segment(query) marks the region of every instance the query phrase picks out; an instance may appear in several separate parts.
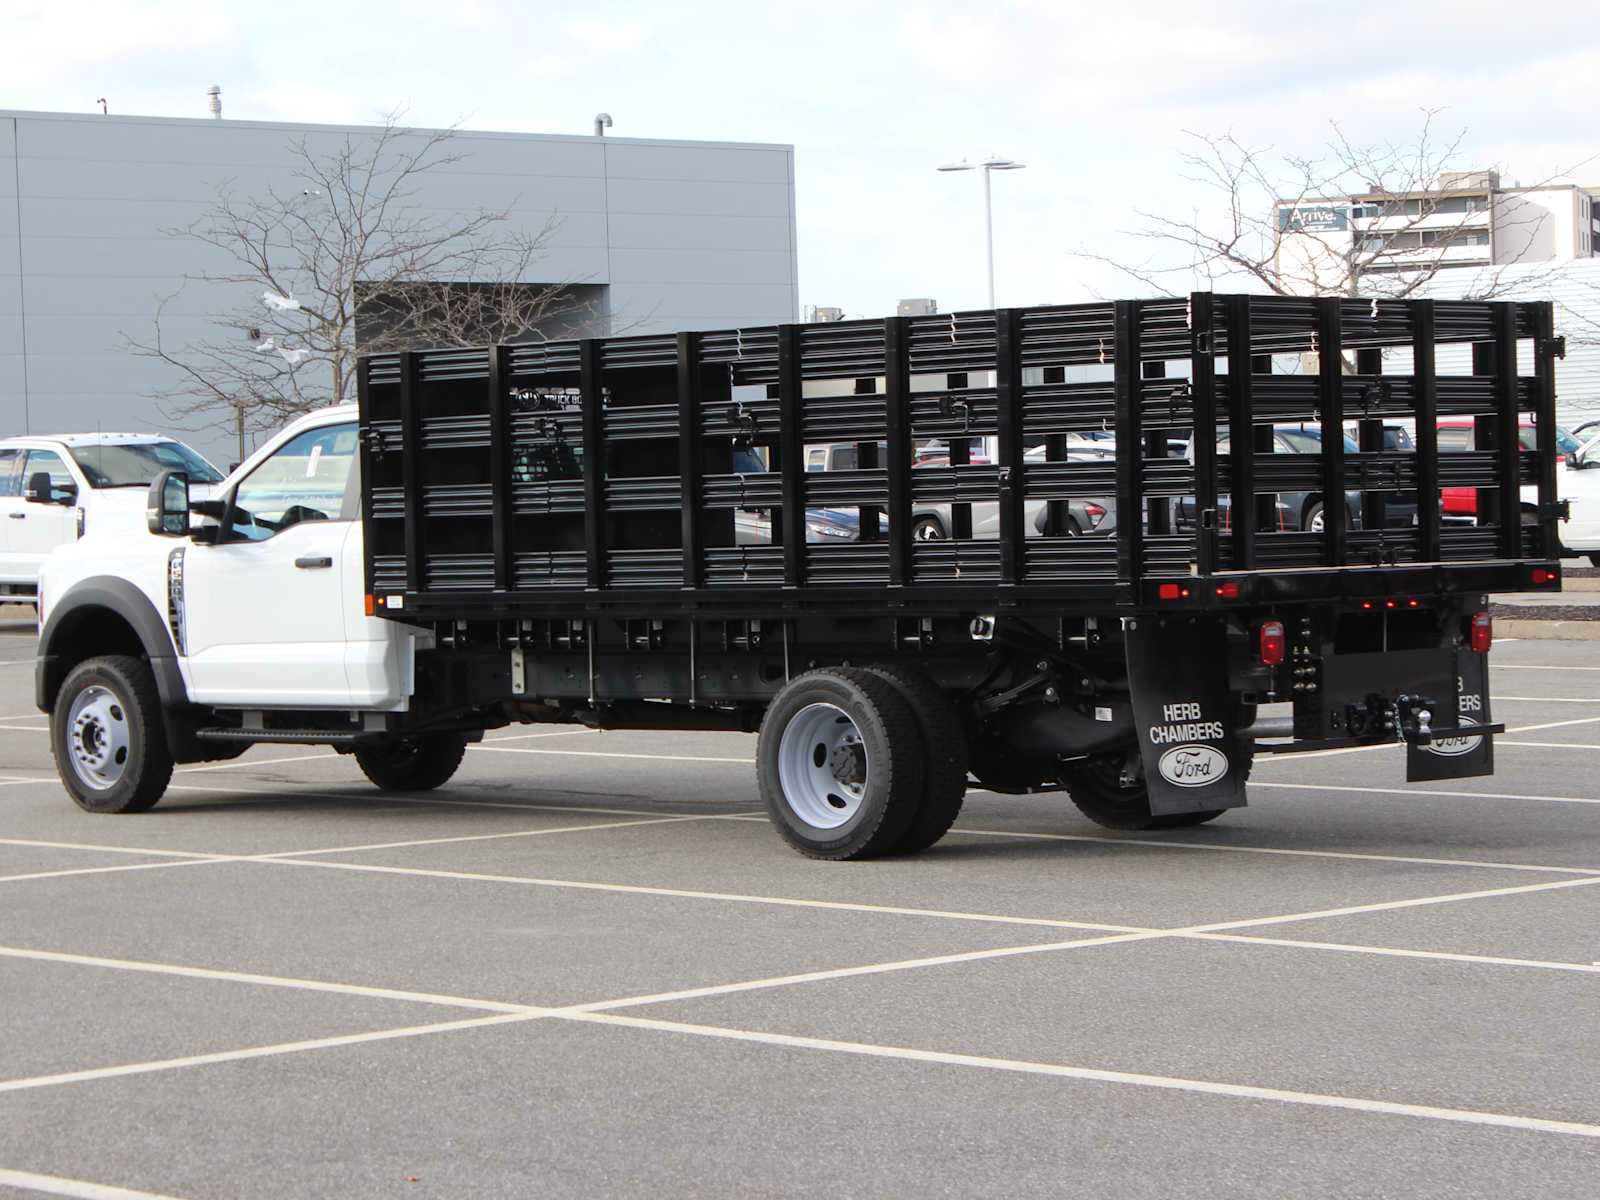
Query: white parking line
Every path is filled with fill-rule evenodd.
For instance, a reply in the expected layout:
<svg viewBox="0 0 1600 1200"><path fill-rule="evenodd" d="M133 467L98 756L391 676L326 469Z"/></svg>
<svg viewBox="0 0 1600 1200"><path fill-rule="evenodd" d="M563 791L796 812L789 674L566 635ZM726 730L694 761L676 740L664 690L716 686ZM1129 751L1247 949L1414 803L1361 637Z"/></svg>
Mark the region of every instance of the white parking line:
<svg viewBox="0 0 1600 1200"><path fill-rule="evenodd" d="M523 1013L543 1010L533 1006L466 997L270 975L41 950L0 945L0 957L104 968L133 972L257 985L377 999L424 1003L448 1007L458 1007L501 1013Z"/></svg>
<svg viewBox="0 0 1600 1200"><path fill-rule="evenodd" d="M1587 868L1505 863L1488 860L1469 860L1339 851L1247 846L1213 843L1035 832L968 828L957 826L949 832L954 835L1093 843L1234 853L1304 857L1449 867L1482 868L1498 870L1600 876L1600 868ZM1281 787L1314 785L1264 784L1259 786ZM1372 789L1349 789L1363 791Z"/></svg>
<svg viewBox="0 0 1600 1200"><path fill-rule="evenodd" d="M1600 750L1600 745L1596 745L1581 743L1561 743L1502 739L1497 741L1497 746L1514 746L1519 747L1591 750Z"/></svg>
<svg viewBox="0 0 1600 1200"><path fill-rule="evenodd" d="M149 863L42 871L0 877L0 883L16 882L72 876L111 873L120 873L165 868L199 865L210 862L227 862L236 860L228 857L171 860Z"/></svg>
<svg viewBox="0 0 1600 1200"><path fill-rule="evenodd" d="M612 1012L561 1012L551 1014L557 1019L618 1026L801 1049L1147 1087L1232 1098L1265 1101L1594 1138L1600 1136L1600 1126L1479 1110L1450 1108L1206 1080L1058 1064L755 1031L628 1016Z"/></svg>
<svg viewBox="0 0 1600 1200"><path fill-rule="evenodd" d="M1594 704L1600 703L1600 697L1584 698L1551 697L1510 696L1495 694L1491 694L1491 702L1500 702L1561 703Z"/></svg>
<svg viewBox="0 0 1600 1200"><path fill-rule="evenodd" d="M610 759L641 759L655 761L667 761L712 763L753 764L755 759L747 758L593 751L578 751L513 747L503 747L485 744L469 746L471 750L521 754Z"/></svg>
<svg viewBox="0 0 1600 1200"><path fill-rule="evenodd" d="M1180 938L1303 949L1312 949L1356 954L1484 965L1498 965L1594 974L1600 974L1600 964L1553 960L1532 960L1509 957L1355 944L1220 933L1190 933L1174 935Z"/></svg>
<svg viewBox="0 0 1600 1200"><path fill-rule="evenodd" d="M230 856L199 852L149 848L118 845L4 837L0 837L0 845L10 845L43 848L76 850L185 858L209 859Z"/></svg>
<svg viewBox="0 0 1600 1200"><path fill-rule="evenodd" d="M5 1169L0 1169L0 1185L46 1194L78 1198L82 1200L179 1200L170 1195L101 1184L62 1177Z"/></svg>
<svg viewBox="0 0 1600 1200"><path fill-rule="evenodd" d="M656 816L630 820L600 822L536 829L473 835L465 835L392 842L279 852L256 855L240 856L239 861L270 861L274 859L378 850L533 837L576 832L584 832L660 824L703 821L715 818L708 815L688 815Z"/></svg>
<svg viewBox="0 0 1600 1200"><path fill-rule="evenodd" d="M1600 666L1557 666L1518 664L1494 663L1491 669L1498 670L1526 670L1549 671L1600 671Z"/></svg>
<svg viewBox="0 0 1600 1200"><path fill-rule="evenodd" d="M747 894L488 873L298 859L271 859L275 864L344 870L359 872L498 883L538 887L740 903L903 916L930 917L951 920L1122 933L1149 933L1148 927L981 913L777 896Z"/></svg>
<svg viewBox="0 0 1600 1200"><path fill-rule="evenodd" d="M1251 779L1249 788L1268 788L1288 790L1324 791L1371 795L1377 792L1386 796L1402 796L1409 795L1434 797L1534 801L1580 804L1600 804L1600 797L1572 797L1524 794L1480 792L1456 790L1423 789L1404 787L1377 788L1327 784L1313 784L1263 781Z"/></svg>
<svg viewBox="0 0 1600 1200"><path fill-rule="evenodd" d="M529 1010L473 1018L286 1043L281 1043L220 1052L0 1081L0 1093L149 1073L188 1067L246 1060L321 1049L419 1036L538 1019L546 1014L542 1011Z"/></svg>

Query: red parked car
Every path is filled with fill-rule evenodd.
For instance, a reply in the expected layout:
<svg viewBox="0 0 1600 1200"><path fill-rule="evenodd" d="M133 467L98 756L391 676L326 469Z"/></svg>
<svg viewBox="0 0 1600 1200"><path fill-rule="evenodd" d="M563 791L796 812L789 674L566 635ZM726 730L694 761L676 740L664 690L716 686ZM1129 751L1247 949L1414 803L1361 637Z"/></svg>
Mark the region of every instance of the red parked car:
<svg viewBox="0 0 1600 1200"><path fill-rule="evenodd" d="M1472 451L1474 447L1474 420L1470 417L1444 418L1438 421L1438 448L1440 453ZM1469 487L1441 488L1442 510L1445 514L1476 517L1476 489ZM1568 455L1580 449L1580 442L1565 428L1557 426L1556 433L1558 455ZM1531 422L1524 420L1519 427L1519 439L1524 450L1535 450L1535 429Z"/></svg>

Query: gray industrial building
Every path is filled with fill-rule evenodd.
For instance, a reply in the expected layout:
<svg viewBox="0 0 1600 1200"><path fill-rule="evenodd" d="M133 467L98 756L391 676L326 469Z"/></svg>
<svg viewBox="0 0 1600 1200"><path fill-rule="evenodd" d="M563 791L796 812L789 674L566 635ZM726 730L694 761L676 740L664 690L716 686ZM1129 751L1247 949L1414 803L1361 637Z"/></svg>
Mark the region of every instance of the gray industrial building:
<svg viewBox="0 0 1600 1200"><path fill-rule="evenodd" d="M169 383L171 367L130 354L126 339L148 337L157 300L169 296L162 327L168 342L215 335L211 322L250 297L236 288L185 282L185 276L226 269L221 253L167 233L200 217L223 184L242 196L292 184L294 140L329 146L372 134L362 127L0 111L0 435L46 431L171 429L152 393ZM458 160L419 177L416 203L445 212L505 208L531 232L558 221L539 266L541 281L581 285L604 329L643 333L794 321L798 315L792 146L535 134L460 132L449 147ZM215 430L186 436L218 459L230 458L231 439Z"/></svg>

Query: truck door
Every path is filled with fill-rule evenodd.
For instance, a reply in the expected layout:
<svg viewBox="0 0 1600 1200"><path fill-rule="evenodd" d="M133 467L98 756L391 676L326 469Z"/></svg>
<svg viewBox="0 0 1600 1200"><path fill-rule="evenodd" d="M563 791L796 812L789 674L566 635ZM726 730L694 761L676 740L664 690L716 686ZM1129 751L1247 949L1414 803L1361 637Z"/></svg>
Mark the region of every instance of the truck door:
<svg viewBox="0 0 1600 1200"><path fill-rule="evenodd" d="M186 649L191 697L198 702L245 707L298 706L358 707L346 668L346 617L351 605L361 610L364 597L348 592L346 554L361 554L359 518L345 497L357 450L357 428L354 422L310 428L287 441L239 482L233 494L222 542L186 547L183 580Z"/></svg>
<svg viewBox="0 0 1600 1200"><path fill-rule="evenodd" d="M15 475L25 452L17 449L0 449L0 583L21 583L28 575L21 566L14 530L25 518L21 484Z"/></svg>
<svg viewBox="0 0 1600 1200"><path fill-rule="evenodd" d="M34 473L48 473L51 484L51 503L30 502L23 497L8 498L9 511L7 520L8 550L22 579L35 583L45 557L59 545L74 541L77 535L77 500L81 499L80 487L61 455L52 450L30 449L24 452L24 462L16 477L18 490L23 492Z"/></svg>

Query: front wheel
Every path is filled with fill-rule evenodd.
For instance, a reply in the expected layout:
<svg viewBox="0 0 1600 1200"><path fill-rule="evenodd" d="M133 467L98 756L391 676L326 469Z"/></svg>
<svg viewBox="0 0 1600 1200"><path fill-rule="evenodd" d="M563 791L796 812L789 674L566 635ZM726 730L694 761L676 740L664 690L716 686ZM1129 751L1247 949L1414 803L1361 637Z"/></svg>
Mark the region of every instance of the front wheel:
<svg viewBox="0 0 1600 1200"><path fill-rule="evenodd" d="M467 742L461 733L434 733L394 738L354 749L354 755L362 771L371 782L385 791L411 792L432 790L447 783L462 763Z"/></svg>
<svg viewBox="0 0 1600 1200"><path fill-rule="evenodd" d="M915 520L911 527L911 540L916 541L934 541L945 540L947 535L943 524L937 516L925 516Z"/></svg>
<svg viewBox="0 0 1600 1200"><path fill-rule="evenodd" d="M70 671L58 692L51 718L52 751L61 781L80 808L93 813L131 813L147 811L159 802L170 781L174 764L167 742L155 679L146 660L124 655L107 655L86 660Z"/></svg>

